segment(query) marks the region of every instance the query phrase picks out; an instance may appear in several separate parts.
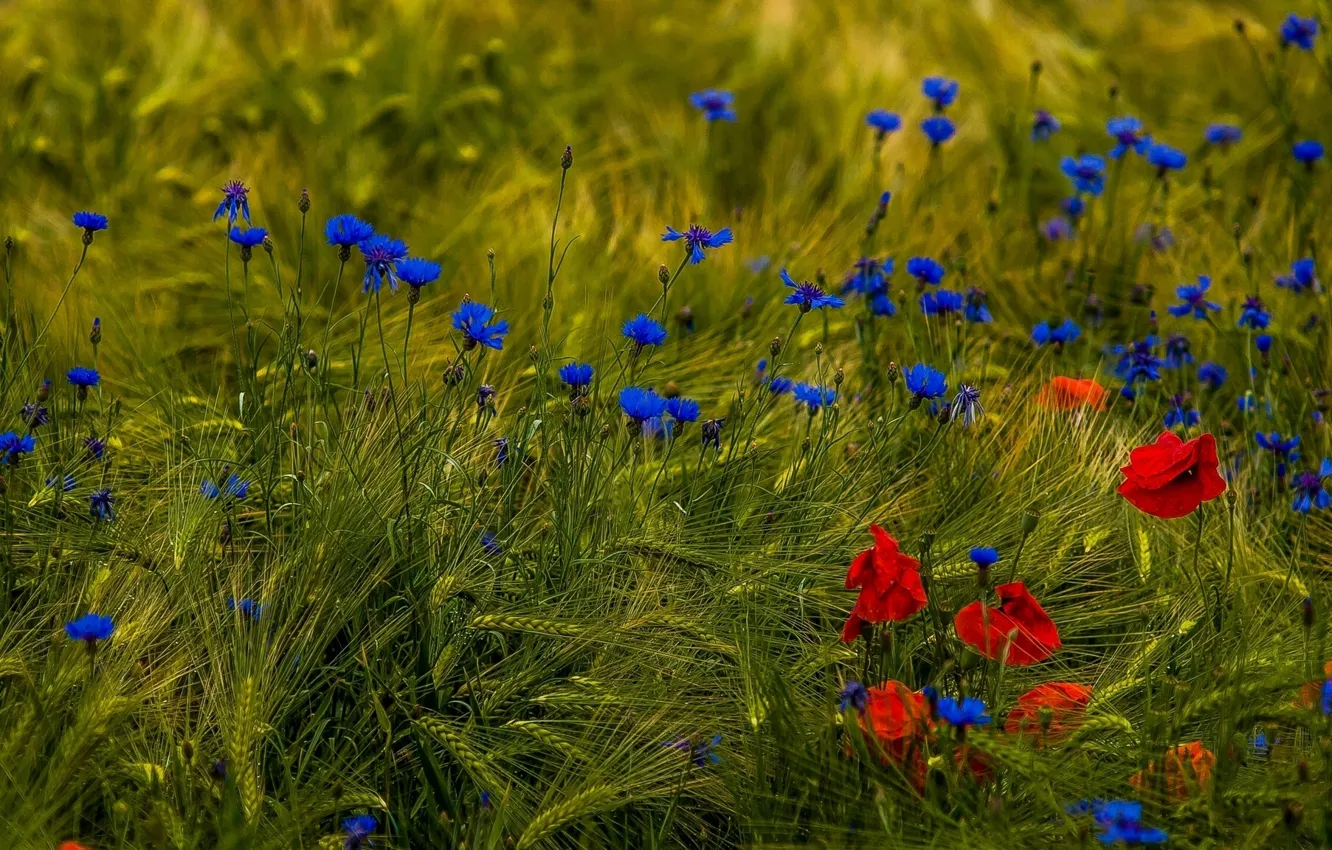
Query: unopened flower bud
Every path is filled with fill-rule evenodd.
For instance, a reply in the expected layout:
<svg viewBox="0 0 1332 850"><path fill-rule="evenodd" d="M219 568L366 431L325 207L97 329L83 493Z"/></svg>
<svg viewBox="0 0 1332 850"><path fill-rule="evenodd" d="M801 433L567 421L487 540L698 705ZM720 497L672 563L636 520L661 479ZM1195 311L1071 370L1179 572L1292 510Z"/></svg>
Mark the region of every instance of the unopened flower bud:
<svg viewBox="0 0 1332 850"><path fill-rule="evenodd" d="M538 361L539 357L539 353L538 349L536 345L530 345L528 355L530 360L534 363Z"/></svg>
<svg viewBox="0 0 1332 850"><path fill-rule="evenodd" d="M659 281L663 286L669 283L670 279L670 271L666 264L660 264L656 274Z"/></svg>
<svg viewBox="0 0 1332 850"><path fill-rule="evenodd" d="M680 393L679 385L674 381L668 381L663 388L661 393L662 397L669 399L678 397Z"/></svg>
<svg viewBox="0 0 1332 850"><path fill-rule="evenodd" d="M844 370L840 367L834 372L834 384L839 386L843 383L844 379Z"/></svg>
<svg viewBox="0 0 1332 850"><path fill-rule="evenodd" d="M302 188L298 202L298 209L303 214L307 213L310 209L311 205L311 200L307 188Z"/></svg>
<svg viewBox="0 0 1332 850"><path fill-rule="evenodd" d="M609 437L611 429L609 425L603 425L600 434L601 439L604 440Z"/></svg>
<svg viewBox="0 0 1332 850"><path fill-rule="evenodd" d="M100 318L95 317L93 321L89 337L91 344L95 346L101 343L102 337L101 325Z"/></svg>
<svg viewBox="0 0 1332 850"><path fill-rule="evenodd" d="M1048 734L1053 721L1053 711L1051 707L1047 705L1043 705L1038 710L1037 717L1040 728L1042 732Z"/></svg>
<svg viewBox="0 0 1332 850"><path fill-rule="evenodd" d="M1314 626L1315 620L1315 613L1314 604L1312 598L1306 596L1301 603L1303 625L1306 629L1310 629Z"/></svg>
<svg viewBox="0 0 1332 850"><path fill-rule="evenodd" d="M345 263L349 261L351 257L351 245L341 245L338 250L338 257L340 262Z"/></svg>
<svg viewBox="0 0 1332 850"><path fill-rule="evenodd" d="M1024 536L1033 533L1037 526L1039 519L1039 515L1034 513L1028 512L1023 515L1021 519L1021 529Z"/></svg>
<svg viewBox="0 0 1332 850"><path fill-rule="evenodd" d="M771 356L774 357L778 356L781 352L782 348L782 341L780 337L774 337L769 344L769 351Z"/></svg>
<svg viewBox="0 0 1332 850"><path fill-rule="evenodd" d="M940 425L947 425L951 420L951 403L946 402L940 405L937 420Z"/></svg>
<svg viewBox="0 0 1332 850"><path fill-rule="evenodd" d="M887 379L891 385L895 385L900 377L900 369L896 363L891 360L887 368Z"/></svg>
<svg viewBox="0 0 1332 850"><path fill-rule="evenodd" d="M573 164L574 159L573 156L572 147L566 144L566 147L561 158L561 168L567 171Z"/></svg>

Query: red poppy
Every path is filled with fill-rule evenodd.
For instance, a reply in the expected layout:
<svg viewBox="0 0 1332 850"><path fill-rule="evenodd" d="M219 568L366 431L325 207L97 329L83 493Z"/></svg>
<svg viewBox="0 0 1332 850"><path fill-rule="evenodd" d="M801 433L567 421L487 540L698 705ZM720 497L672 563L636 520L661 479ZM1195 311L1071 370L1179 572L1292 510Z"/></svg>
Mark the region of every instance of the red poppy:
<svg viewBox="0 0 1332 850"><path fill-rule="evenodd" d="M1322 695L1322 690L1327 679L1332 679L1332 660L1327 660L1323 669L1325 678L1307 683L1301 687L1300 696L1296 703L1297 707L1301 707L1310 709L1321 705Z"/></svg>
<svg viewBox="0 0 1332 850"><path fill-rule="evenodd" d="M74 841L66 841L58 845L58 850L88 850L84 846Z"/></svg>
<svg viewBox="0 0 1332 850"><path fill-rule="evenodd" d="M1205 433L1187 443L1171 432L1164 432L1154 444L1138 447L1131 452L1129 465L1120 469L1126 478L1117 491L1141 511L1162 518L1177 518L1189 514L1203 502L1218 498L1226 489L1226 483L1218 472L1218 460L1214 436Z"/></svg>
<svg viewBox="0 0 1332 850"><path fill-rule="evenodd" d="M1045 385L1037 397L1037 403L1045 407L1058 410L1074 410L1087 405L1098 411L1105 410L1108 391L1095 380L1056 376Z"/></svg>
<svg viewBox="0 0 1332 850"><path fill-rule="evenodd" d="M1039 685L1020 696L1006 721L1005 729L1009 734L1039 736L1043 733L1046 738L1055 739L1067 733L1081 724L1092 695L1091 688L1083 685L1065 682L1052 682ZM1043 732L1041 724L1042 709L1049 709L1049 725Z"/></svg>
<svg viewBox="0 0 1332 850"><path fill-rule="evenodd" d="M989 660L1001 660L1006 664L1017 666L1031 665L1049 658L1061 645L1057 627L1021 581L995 587L1001 603L998 608L989 607L978 601L965 606L955 616L954 625L959 638Z"/></svg>
<svg viewBox="0 0 1332 850"><path fill-rule="evenodd" d="M897 681L889 680L884 685L868 689L868 704L861 721L863 728L868 721L868 728L878 746L883 760L901 765L920 756L920 744L925 740L930 728L929 710L923 694L911 691L907 686Z"/></svg>
<svg viewBox="0 0 1332 850"><path fill-rule="evenodd" d="M871 524L870 531L875 540L875 545L855 557L846 576L846 588L851 589L861 588L861 592L842 631L842 641L852 643L860 633L863 623L902 622L926 607L927 600L919 572L919 561L900 552L897 541L879 526Z"/></svg>
<svg viewBox="0 0 1332 850"><path fill-rule="evenodd" d="M1168 799L1173 802L1181 802L1188 799L1193 790L1204 789L1209 785L1216 762L1215 755L1198 741L1182 744L1167 753L1165 763L1165 791ZM1156 772L1156 765L1154 761L1145 769L1134 774L1129 781L1132 786L1141 790L1153 788L1153 776Z"/></svg>

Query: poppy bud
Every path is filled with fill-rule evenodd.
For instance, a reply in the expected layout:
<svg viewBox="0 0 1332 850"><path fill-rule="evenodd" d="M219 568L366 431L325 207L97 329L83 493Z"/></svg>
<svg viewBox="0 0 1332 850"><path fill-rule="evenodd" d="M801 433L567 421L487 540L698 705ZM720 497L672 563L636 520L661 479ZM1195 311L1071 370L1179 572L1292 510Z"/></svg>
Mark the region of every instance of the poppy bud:
<svg viewBox="0 0 1332 850"><path fill-rule="evenodd" d="M1034 513L1028 512L1023 515L1021 519L1021 529L1023 534L1026 535L1033 533L1037 526L1039 519L1039 515Z"/></svg>
<svg viewBox="0 0 1332 850"><path fill-rule="evenodd" d="M662 397L669 399L678 397L680 393L678 384L674 381L668 381L663 388L661 393Z"/></svg>
<svg viewBox="0 0 1332 850"><path fill-rule="evenodd" d="M770 343L769 346L770 355L774 357L778 356L782 349L782 342L780 337L774 337Z"/></svg>
<svg viewBox="0 0 1332 850"><path fill-rule="evenodd" d="M1298 828L1302 822L1304 811L1304 806L1297 802L1288 802L1283 813L1283 820L1288 829L1294 830Z"/></svg>
<svg viewBox="0 0 1332 850"><path fill-rule="evenodd" d="M660 264L657 273L657 277L660 283L664 286L668 284L670 280L670 271L666 264Z"/></svg>
<svg viewBox="0 0 1332 850"><path fill-rule="evenodd" d="M301 191L298 201L298 208L301 213L304 214L308 212L311 206L311 200L307 189L303 188Z"/></svg>
<svg viewBox="0 0 1332 850"><path fill-rule="evenodd" d="M1313 601L1310 597L1306 597L1301 601L1302 615L1302 621L1305 629L1311 629L1315 621L1315 614Z"/></svg>
<svg viewBox="0 0 1332 850"><path fill-rule="evenodd" d="M573 164L573 154L571 145L566 145L566 147L561 158L561 165L562 169L567 171Z"/></svg>
<svg viewBox="0 0 1332 850"><path fill-rule="evenodd" d="M890 361L887 368L887 378L890 384L891 385L895 385L899 379L900 375L900 370L896 362Z"/></svg>

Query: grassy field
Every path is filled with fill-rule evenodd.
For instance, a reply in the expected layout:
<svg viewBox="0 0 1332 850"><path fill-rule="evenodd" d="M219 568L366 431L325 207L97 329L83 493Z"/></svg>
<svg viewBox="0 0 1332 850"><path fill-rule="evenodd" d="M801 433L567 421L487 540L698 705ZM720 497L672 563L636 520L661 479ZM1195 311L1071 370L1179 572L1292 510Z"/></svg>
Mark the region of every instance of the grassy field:
<svg viewBox="0 0 1332 850"><path fill-rule="evenodd" d="M21 0L0 6L0 235L5 236L1 356L0 815L6 848L229 848L1091 847L1102 842L1208 848L1300 848L1332 845L1332 648L1329 644L1332 298L1316 279L1331 220L1328 164L1304 140L1332 143L1332 52L1324 36L1282 27L1288 13L1332 19L1328 2L924 2L307 2L278 4ZM328 239L326 221L353 214L426 263L396 264L393 244ZM1158 145L1110 157L1120 116L1136 116ZM730 231L696 264L667 228ZM710 87L732 93L733 122L690 103ZM958 81L957 99L921 91L934 74ZM890 109L901 126L879 135L865 116ZM956 134L933 145L923 129L947 119ZM1043 332L1069 319L1080 333L1059 343ZM1186 448L1147 449L1169 430ZM1041 110L1059 127L1034 133Z"/></svg>

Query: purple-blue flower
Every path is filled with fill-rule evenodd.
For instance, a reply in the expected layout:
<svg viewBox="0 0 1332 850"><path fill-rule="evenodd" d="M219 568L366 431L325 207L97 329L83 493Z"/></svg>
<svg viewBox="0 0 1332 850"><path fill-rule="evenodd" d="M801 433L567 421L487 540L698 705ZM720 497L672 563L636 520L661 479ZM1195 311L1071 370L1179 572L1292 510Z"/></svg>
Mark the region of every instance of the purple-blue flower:
<svg viewBox="0 0 1332 850"><path fill-rule="evenodd" d="M934 115L922 120L920 127L930 141L936 147L952 138L955 133L955 125L950 119L942 115Z"/></svg>
<svg viewBox="0 0 1332 850"><path fill-rule="evenodd" d="M648 346L654 346L662 344L667 339L667 331L659 322L644 313L640 313L636 316L626 321L622 327L622 335L634 342L638 349Z"/></svg>
<svg viewBox="0 0 1332 850"><path fill-rule="evenodd" d="M918 257L909 258L906 268L908 274L915 278L920 285L939 285L945 275L946 271L942 265L930 257Z"/></svg>
<svg viewBox="0 0 1332 850"><path fill-rule="evenodd" d="M947 391L946 377L943 373L923 363L918 363L902 372L906 388L912 395L917 404L924 400L937 399L942 397Z"/></svg>
<svg viewBox="0 0 1332 850"><path fill-rule="evenodd" d="M114 632L114 624L111 617L92 613L87 613L65 624L65 631L68 638L77 641L82 641L92 649L98 641L108 640Z"/></svg>
<svg viewBox="0 0 1332 850"><path fill-rule="evenodd" d="M634 386L630 386L622 389L619 395L619 400L622 411L631 419L638 423L660 416L666 412L667 402L652 389Z"/></svg>
<svg viewBox="0 0 1332 850"><path fill-rule="evenodd" d="M242 248L251 248L261 245L268 234L266 229L261 227L242 228L234 225L229 232L229 240Z"/></svg>
<svg viewBox="0 0 1332 850"><path fill-rule="evenodd" d="M1326 510L1332 503L1332 495L1325 490L1318 474L1308 471L1303 471L1293 476L1292 485L1296 495L1291 509L1306 514L1314 510Z"/></svg>
<svg viewBox="0 0 1332 850"><path fill-rule="evenodd" d="M705 249L718 248L733 241L733 235L730 228L723 228L714 234L704 227L694 224L682 232L668 226L661 238L663 242L684 240L686 251L689 257L690 264L699 264L705 259Z"/></svg>
<svg viewBox="0 0 1332 850"><path fill-rule="evenodd" d="M836 401L837 393L833 388L801 382L794 385L792 392L797 402L806 405L811 416L823 407L831 406Z"/></svg>
<svg viewBox="0 0 1332 850"><path fill-rule="evenodd" d="M846 303L840 298L826 292L816 284L806 281L797 284L789 275L785 267L778 273L785 285L793 290L785 299L783 303L797 306L803 314L813 309L838 308Z"/></svg>
<svg viewBox="0 0 1332 850"><path fill-rule="evenodd" d="M866 123L876 131L877 138L881 140L889 134L901 128L901 117L896 113L882 109L876 109L869 112L866 117Z"/></svg>
<svg viewBox="0 0 1332 850"><path fill-rule="evenodd" d="M1224 148L1228 147L1240 141L1242 134L1240 127L1231 124L1215 123L1208 126L1205 131L1205 139L1208 144Z"/></svg>
<svg viewBox="0 0 1332 850"><path fill-rule="evenodd" d="M1318 23L1316 18L1302 18L1292 11L1282 23L1280 30L1280 39L1283 47L1293 44L1301 50L1309 51L1313 49L1315 39L1318 33Z"/></svg>
<svg viewBox="0 0 1332 850"><path fill-rule="evenodd" d="M679 397L673 397L666 400L666 413L674 420L681 423L697 421L700 415L700 407L698 403L690 399Z"/></svg>
<svg viewBox="0 0 1332 850"><path fill-rule="evenodd" d="M84 230L86 235L87 234L108 229L109 222L107 216L99 213L88 211L80 211L73 214L72 220L74 225Z"/></svg>
<svg viewBox="0 0 1332 850"><path fill-rule="evenodd" d="M983 726L989 724L991 719L982 700L972 697L967 697L961 700L950 697L943 697L938 700L937 707L937 715L954 727L964 728L970 726Z"/></svg>
<svg viewBox="0 0 1332 850"><path fill-rule="evenodd" d="M558 372L561 381L572 390L584 390L591 385L594 372L593 368L590 364L573 362L561 366Z"/></svg>
<svg viewBox="0 0 1332 850"><path fill-rule="evenodd" d="M374 227L351 214L341 214L332 217L326 222L325 231L327 242L330 246L348 248L355 246L375 236Z"/></svg>
<svg viewBox="0 0 1332 850"><path fill-rule="evenodd" d="M690 104L703 113L706 120L711 121L721 120L735 123L737 115L732 106L735 97L731 91L707 89L690 94Z"/></svg>
<svg viewBox="0 0 1332 850"><path fill-rule="evenodd" d="M228 182L222 187L223 199L216 210L213 219L214 221L226 214L228 226L234 223L238 215L244 218L245 222L250 223L250 212L248 200L248 189L241 181L233 180Z"/></svg>
<svg viewBox="0 0 1332 850"><path fill-rule="evenodd" d="M109 488L103 488L89 495L90 511L93 518L108 521L114 519L114 511L113 507L115 499Z"/></svg>
<svg viewBox="0 0 1332 850"><path fill-rule="evenodd" d="M1043 109L1038 109L1035 113L1031 128L1031 140L1036 141L1047 141L1054 133L1058 132L1061 126L1059 121L1049 112Z"/></svg>
<svg viewBox="0 0 1332 850"><path fill-rule="evenodd" d="M397 277L403 282L417 289L438 279L441 272L440 264L426 259L409 257L398 261L395 266Z"/></svg>
<svg viewBox="0 0 1332 850"><path fill-rule="evenodd" d="M342 823L342 827L346 835L344 850L362 850L369 845L369 837L379 825L376 817L366 814L345 819Z"/></svg>
<svg viewBox="0 0 1332 850"><path fill-rule="evenodd" d="M1116 145L1109 154L1111 158L1118 159L1130 150L1144 156L1151 144L1151 137L1144 133L1142 122L1134 116L1122 116L1110 119L1107 123L1107 132L1116 141Z"/></svg>
<svg viewBox="0 0 1332 850"><path fill-rule="evenodd" d="M1312 168L1313 164L1322 159L1324 155L1324 147L1321 142L1309 139L1296 142L1292 148L1292 155L1299 161Z"/></svg>
<svg viewBox="0 0 1332 850"><path fill-rule="evenodd" d="M1180 285L1176 291L1182 303L1168 307L1168 312L1175 317L1184 317L1191 313L1195 319L1206 319L1209 311L1214 312L1220 310L1220 305L1207 299L1206 294L1211 285L1210 277L1199 275L1197 284Z"/></svg>
<svg viewBox="0 0 1332 850"><path fill-rule="evenodd" d="M1048 344L1061 345L1067 345L1077 340L1081 334L1081 329L1072 319L1066 318L1057 327L1045 322L1040 322L1033 327L1030 338L1038 347Z"/></svg>
<svg viewBox="0 0 1332 850"><path fill-rule="evenodd" d="M1320 288L1316 273L1315 263L1313 257L1308 257L1292 262L1290 274L1279 276L1276 280L1276 286L1288 289L1297 294L1301 294L1310 290L1317 292Z"/></svg>
<svg viewBox="0 0 1332 850"><path fill-rule="evenodd" d="M1201 385L1213 390L1221 388L1228 378L1228 371L1221 365L1212 361L1208 361L1201 364L1198 369L1198 379Z"/></svg>
<svg viewBox="0 0 1332 850"><path fill-rule="evenodd" d="M396 291L398 284L395 267L397 262L407 258L409 254L408 246L403 242L384 235L376 235L358 244L366 264L366 269L363 281L363 293L379 292L384 282L388 283L391 291Z"/></svg>
<svg viewBox="0 0 1332 850"><path fill-rule="evenodd" d="M1065 157L1061 162L1061 170L1072 182L1077 193L1090 195L1094 197L1100 196L1104 190L1106 162L1103 157L1093 154L1084 154L1079 157Z"/></svg>
<svg viewBox="0 0 1332 850"><path fill-rule="evenodd" d="M1169 171L1183 169L1187 163L1187 155L1183 152L1166 144L1157 142L1150 145L1146 154L1147 162L1158 169L1159 175L1163 176Z"/></svg>
<svg viewBox="0 0 1332 850"><path fill-rule="evenodd" d="M462 302L457 310L452 313L453 327L464 335L463 348L469 350L479 345L501 351L503 345L503 338L510 332L507 320L495 320L495 314L492 308L482 303L468 300Z"/></svg>
<svg viewBox="0 0 1332 850"><path fill-rule="evenodd" d="M964 311L965 306L965 298L961 293L944 289L933 291L926 291L920 297L921 310L924 315L945 315Z"/></svg>
<svg viewBox="0 0 1332 850"><path fill-rule="evenodd" d="M97 370L89 367L74 367L68 371L67 378L70 384L76 387L89 388L98 386L100 382L100 376Z"/></svg>
<svg viewBox="0 0 1332 850"><path fill-rule="evenodd" d="M938 76L932 76L924 79L922 83L922 93L933 102L935 110L941 112L955 101L960 89L960 85L957 81Z"/></svg>
<svg viewBox="0 0 1332 850"><path fill-rule="evenodd" d="M848 681L840 693L839 712L843 713L849 708L854 708L857 712L864 713L868 706L869 697L868 690L860 683L856 681Z"/></svg>

